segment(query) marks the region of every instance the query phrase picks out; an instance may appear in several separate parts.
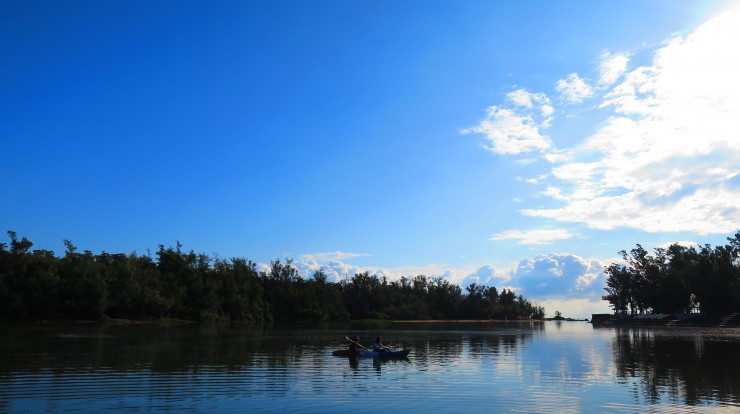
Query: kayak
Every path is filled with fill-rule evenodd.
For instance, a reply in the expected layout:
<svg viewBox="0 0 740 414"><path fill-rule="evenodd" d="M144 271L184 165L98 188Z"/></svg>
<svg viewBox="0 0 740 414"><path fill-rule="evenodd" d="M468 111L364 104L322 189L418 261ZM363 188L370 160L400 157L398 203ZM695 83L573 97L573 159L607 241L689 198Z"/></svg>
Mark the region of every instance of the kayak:
<svg viewBox="0 0 740 414"><path fill-rule="evenodd" d="M361 357L370 357L393 358L400 358L407 357L411 351L410 349L403 349L405 350L391 351L380 352L370 351L359 351L341 350L333 351L331 355L338 356Z"/></svg>
<svg viewBox="0 0 740 414"><path fill-rule="evenodd" d="M403 349L405 350L393 351L378 352L372 351L359 351L341 350L333 351L331 355L338 356L361 357L372 357L395 358L400 358L408 356L411 351L410 349Z"/></svg>

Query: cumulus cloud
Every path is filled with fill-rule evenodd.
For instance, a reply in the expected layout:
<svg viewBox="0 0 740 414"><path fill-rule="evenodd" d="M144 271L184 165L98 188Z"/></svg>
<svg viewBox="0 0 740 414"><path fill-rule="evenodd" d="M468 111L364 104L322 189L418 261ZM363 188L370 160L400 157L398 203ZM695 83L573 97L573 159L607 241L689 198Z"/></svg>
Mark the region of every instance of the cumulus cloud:
<svg viewBox="0 0 740 414"><path fill-rule="evenodd" d="M321 264L314 260L299 259L293 261L292 265L298 272L300 276L305 279L311 278L318 270L322 270L326 275L329 282L336 282L353 275L362 271L360 267L353 266L340 261L331 261ZM264 272L269 274L271 265L263 263L257 263L257 271Z"/></svg>
<svg viewBox="0 0 740 414"><path fill-rule="evenodd" d="M590 313L603 313L609 311L608 304L600 301L606 277L603 271L605 264L610 261L591 258L583 258L573 254L563 253L552 253L524 259L510 268L498 268L491 264L485 264L476 268L472 267L458 267L441 264L432 264L419 266L379 267L367 267L355 266L339 261L333 261L321 264L313 260L294 260L293 265L303 278L310 278L319 269L323 270L329 281L336 282L357 273L368 272L391 281L418 275L441 278L464 288L473 283L480 285L495 286L500 290L509 289L547 308L550 313L560 309L567 316L588 317ZM257 264L258 270L269 272L269 264Z"/></svg>
<svg viewBox="0 0 740 414"><path fill-rule="evenodd" d="M671 246L675 244L676 244L683 247L695 247L700 246L698 242L689 241L681 240L683 241L670 242L664 243L656 246L656 248L661 248L666 249Z"/></svg>
<svg viewBox="0 0 740 414"><path fill-rule="evenodd" d="M429 277L440 277L452 283L460 284L461 281L475 269L471 267L459 267L442 264L415 265L411 265L392 267L371 267L363 268L363 271L368 271L372 274L383 276L390 280L397 280L403 277L413 277L419 275L425 275Z"/></svg>
<svg viewBox="0 0 740 414"><path fill-rule="evenodd" d="M545 119L545 122L549 122L549 117L553 114L554 109L551 105L549 98L544 93L533 93L522 89L518 89L507 94L506 96L509 101L515 105L529 109L537 109Z"/></svg>
<svg viewBox="0 0 740 414"><path fill-rule="evenodd" d="M542 134L541 130L550 126L554 110L548 97L541 93L533 93L520 89L507 93L507 101L508 105L492 106L487 109L485 118L475 126L462 130L463 134L475 133L484 135L489 141L488 149L499 154L520 154L538 151L545 152L551 148L552 144L549 137Z"/></svg>
<svg viewBox="0 0 740 414"><path fill-rule="evenodd" d="M529 298L550 298L554 297L571 298L584 298L599 299L603 293L606 276L604 272L605 263L597 259L585 259L573 254L563 253L552 253L522 260L518 264L514 280L521 289L523 294Z"/></svg>
<svg viewBox="0 0 740 414"><path fill-rule="evenodd" d="M265 263L258 263L257 262L256 267L257 272L263 273L269 273L270 271L270 265Z"/></svg>
<svg viewBox="0 0 740 414"><path fill-rule="evenodd" d="M740 136L737 132L740 115L740 50L734 42L740 37L740 17L735 13L726 13L704 23L689 35L676 37L658 49L649 64L624 73L627 56L616 60L619 54L602 55L601 78L604 84L622 79L601 96L600 107L606 115L599 129L571 152L571 158L556 161L551 175L559 181L544 194L566 203L562 208L523 209L523 215L550 218L565 222L584 223L591 228L605 230L626 227L652 232L692 232L702 235L734 232L740 222Z"/></svg>
<svg viewBox="0 0 740 414"><path fill-rule="evenodd" d="M608 51L604 51L599 57L599 83L603 86L611 85L616 82L627 69L630 58L629 54L625 53L617 53L613 54Z"/></svg>
<svg viewBox="0 0 740 414"><path fill-rule="evenodd" d="M560 311L564 317L581 318L591 318L593 314L597 314L612 313L609 303L605 301L594 299L551 299L538 300L537 304L546 308L546 317L554 317L556 311Z"/></svg>
<svg viewBox="0 0 740 414"><path fill-rule="evenodd" d="M298 259L292 262L292 266L298 270L300 276L305 279L311 278L317 270L322 270L327 276L327 281L336 282L355 275L355 274L367 272L371 275L385 278L390 281L396 281L403 277L412 278L418 275L423 275L433 278L441 278L449 282L464 287L473 283L492 286L510 281L512 277L512 270L503 268L497 268L489 263L477 268L473 267L462 267L443 264L411 265L392 267L368 266L354 266L339 260L332 261L325 263L320 263L315 260ZM269 273L271 265L258 262L256 270Z"/></svg>
<svg viewBox="0 0 740 414"><path fill-rule="evenodd" d="M529 115L521 115L512 110L493 106L488 108L486 117L476 126L462 131L466 133L473 132L485 135L490 142L487 148L494 152L501 154L517 154L535 151L544 151L551 147L550 139L540 133L540 125Z"/></svg>
<svg viewBox="0 0 740 414"><path fill-rule="evenodd" d="M593 95L593 88L575 73L571 73L566 79L559 79L555 88L565 100L574 103L581 103L584 99Z"/></svg>
<svg viewBox="0 0 740 414"><path fill-rule="evenodd" d="M459 284L464 287L468 286L472 284L491 286L511 280L511 275L506 271L499 270L490 264L486 264L467 276L466 278L462 280Z"/></svg>
<svg viewBox="0 0 740 414"><path fill-rule="evenodd" d="M333 260L326 262L322 262L312 259L301 258L293 261L291 265L298 270L300 276L305 279L311 278L316 271L321 270L327 275L327 281L336 282L359 273L367 272L378 277L384 277L390 281L398 280L402 277L413 277L419 275L424 275L430 277L440 277L452 283L459 284L477 270L472 267L460 267L443 264L411 265L393 267L371 266L355 266L340 260ZM257 270L269 273L271 265L262 263L257 263ZM497 278L506 279L505 272L497 272Z"/></svg>
<svg viewBox="0 0 740 414"><path fill-rule="evenodd" d="M536 230L528 230L524 231L520 230L509 230L501 232L491 236L490 240L496 241L500 240L519 239L519 244L549 244L555 241L560 240L569 239L573 237L572 233L565 229L538 229Z"/></svg>
<svg viewBox="0 0 740 414"><path fill-rule="evenodd" d="M533 99L532 98L537 96L523 89L519 89L511 92L507 94L507 98L511 101L516 105L521 106L528 108L531 108Z"/></svg>

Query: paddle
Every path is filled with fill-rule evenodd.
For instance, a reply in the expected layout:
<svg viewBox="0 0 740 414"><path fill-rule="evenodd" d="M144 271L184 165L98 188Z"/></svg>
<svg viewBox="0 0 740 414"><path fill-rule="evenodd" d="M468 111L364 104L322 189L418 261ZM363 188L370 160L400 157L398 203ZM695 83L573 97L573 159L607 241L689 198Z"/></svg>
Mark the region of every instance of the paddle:
<svg viewBox="0 0 740 414"><path fill-rule="evenodd" d="M373 351L368 348L362 345L346 336L345 335L345 339L346 339L351 342L360 347L366 349L364 350Z"/></svg>

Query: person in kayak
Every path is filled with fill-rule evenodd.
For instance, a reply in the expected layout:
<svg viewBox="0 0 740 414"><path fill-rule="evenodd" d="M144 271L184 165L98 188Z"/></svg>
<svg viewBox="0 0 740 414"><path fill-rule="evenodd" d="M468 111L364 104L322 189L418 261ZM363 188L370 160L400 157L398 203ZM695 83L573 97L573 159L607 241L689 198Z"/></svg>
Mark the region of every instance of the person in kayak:
<svg viewBox="0 0 740 414"><path fill-rule="evenodd" d="M361 339L357 336L354 336L349 342L349 351L353 351L354 352L358 351L359 339Z"/></svg>
<svg viewBox="0 0 740 414"><path fill-rule="evenodd" d="M373 345L373 351L376 352L389 352L388 348L383 345L381 341L381 337L379 336L375 338L377 339Z"/></svg>

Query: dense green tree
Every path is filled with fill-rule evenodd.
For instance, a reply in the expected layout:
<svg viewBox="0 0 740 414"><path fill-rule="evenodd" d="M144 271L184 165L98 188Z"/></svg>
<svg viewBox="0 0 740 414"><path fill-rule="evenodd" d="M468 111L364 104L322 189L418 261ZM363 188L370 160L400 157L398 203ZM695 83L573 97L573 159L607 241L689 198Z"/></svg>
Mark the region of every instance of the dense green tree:
<svg viewBox="0 0 740 414"><path fill-rule="evenodd" d="M602 297L609 302L616 313L639 313L650 312L663 313L688 312L697 307L701 312L714 313L740 312L740 231L728 239L729 245L713 247L709 245L690 247L673 244L666 249L657 248L652 256L638 244L630 253L620 251L625 264L612 264L605 269L607 280L605 289L607 294Z"/></svg>
<svg viewBox="0 0 740 414"><path fill-rule="evenodd" d="M89 319L114 318L141 319L175 318L204 321L270 321L307 320L319 321L357 319L544 318L544 310L509 290L499 293L495 287L471 285L464 295L460 287L440 278L429 278L423 275L392 281L364 272L335 283L329 282L325 273L318 269L309 280L302 278L290 259L272 261L268 270L259 272L255 263L239 258L228 260L215 259L203 254L183 251L179 241L174 248L160 245L154 258L149 255L80 252L70 241L64 239L65 255L59 258L47 250L30 250L33 244L25 238L19 240L15 232L9 232L10 245L0 244L0 319L43 319L56 318Z"/></svg>
<svg viewBox="0 0 740 414"><path fill-rule="evenodd" d="M632 287L633 285L633 273L627 267L617 264L613 264L604 269L607 275L606 286L607 295L603 296L603 299L608 301L612 306L615 313L627 313L628 309L636 311L636 302L633 295L635 291Z"/></svg>

